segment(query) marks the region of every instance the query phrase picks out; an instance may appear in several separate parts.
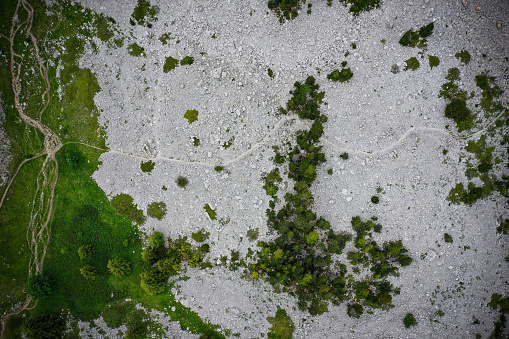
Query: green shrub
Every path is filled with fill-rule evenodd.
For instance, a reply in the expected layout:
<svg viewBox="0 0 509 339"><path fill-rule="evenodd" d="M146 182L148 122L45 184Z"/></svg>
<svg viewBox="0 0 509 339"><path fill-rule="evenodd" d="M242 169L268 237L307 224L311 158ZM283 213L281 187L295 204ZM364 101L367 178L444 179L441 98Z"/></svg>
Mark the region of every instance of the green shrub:
<svg viewBox="0 0 509 339"><path fill-rule="evenodd" d="M347 312L348 316L356 318L359 318L363 313L363 307L362 305L357 303L352 303L354 304L348 304L347 307Z"/></svg>
<svg viewBox="0 0 509 339"><path fill-rule="evenodd" d="M141 254L143 262L149 265L153 265L159 258L159 255L155 248L151 247L149 247L144 250L143 250Z"/></svg>
<svg viewBox="0 0 509 339"><path fill-rule="evenodd" d="M155 168L155 162L154 162L151 160L145 162L141 162L141 168L142 172L149 173Z"/></svg>
<svg viewBox="0 0 509 339"><path fill-rule="evenodd" d="M247 234L248 240L252 242L253 241L257 240L259 235L259 230L258 228L256 229L249 229L247 232Z"/></svg>
<svg viewBox="0 0 509 339"><path fill-rule="evenodd" d="M153 202L148 205L147 211L147 215L150 217L155 218L159 220L163 219L167 212L167 207L165 203L163 202Z"/></svg>
<svg viewBox="0 0 509 339"><path fill-rule="evenodd" d="M36 274L29 277L26 287L27 293L35 299L44 298L49 296L52 294L55 287L55 281L48 276L43 274Z"/></svg>
<svg viewBox="0 0 509 339"><path fill-rule="evenodd" d="M350 68L344 68L340 71L337 69L327 75L327 78L332 81L338 81L342 83L347 81L351 79L353 77L353 73L352 73Z"/></svg>
<svg viewBox="0 0 509 339"><path fill-rule="evenodd" d="M185 188L189 182L190 181L186 178L182 176L179 176L176 180L176 184L180 187Z"/></svg>
<svg viewBox="0 0 509 339"><path fill-rule="evenodd" d="M184 116L188 121L189 123L190 124L198 120L198 111L196 110L187 110Z"/></svg>
<svg viewBox="0 0 509 339"><path fill-rule="evenodd" d="M218 165L214 167L214 169L216 172L220 172L224 170L224 167L219 165Z"/></svg>
<svg viewBox="0 0 509 339"><path fill-rule="evenodd" d="M148 294L153 295L159 294L163 292L166 288L167 284L168 276L155 268L151 268L145 271L140 274L141 280L141 286Z"/></svg>
<svg viewBox="0 0 509 339"><path fill-rule="evenodd" d="M145 56L146 56L145 51L144 53L144 48L135 43L128 45L128 50L129 54L136 57Z"/></svg>
<svg viewBox="0 0 509 339"><path fill-rule="evenodd" d="M291 318L287 313L286 310L282 309L278 307L275 317L267 317L267 321L273 326L269 328L268 339L292 339L295 328L294 324Z"/></svg>
<svg viewBox="0 0 509 339"><path fill-rule="evenodd" d="M432 55L428 56L429 61L429 65L432 70L433 67L437 67L440 63L440 59L436 56L430 56Z"/></svg>
<svg viewBox="0 0 509 339"><path fill-rule="evenodd" d="M349 156L348 153L345 152L341 154L340 157L341 159L346 160L350 157Z"/></svg>
<svg viewBox="0 0 509 339"><path fill-rule="evenodd" d="M194 62L194 58L189 56L187 56L183 58L180 62L180 64L184 66L185 65L192 65Z"/></svg>
<svg viewBox="0 0 509 339"><path fill-rule="evenodd" d="M66 326L64 318L58 314L54 313L50 314L45 314L34 316L32 316L23 324L22 329L23 333L30 339L57 339L62 338L64 330Z"/></svg>
<svg viewBox="0 0 509 339"><path fill-rule="evenodd" d="M206 241L209 237L210 236L210 232L206 232L204 229L200 230L200 231L192 233L192 239L193 239L198 242L202 242Z"/></svg>
<svg viewBox="0 0 509 339"><path fill-rule="evenodd" d="M125 336L125 339L137 339L146 338L148 333L148 329L146 324L139 322L138 322L134 324L130 324L127 329Z"/></svg>
<svg viewBox="0 0 509 339"><path fill-rule="evenodd" d="M159 12L159 7L155 5L151 6L149 0L138 0L137 4L131 16L130 22L133 27L136 23L140 25L145 25L150 28L152 27L151 21L157 20L156 16Z"/></svg>
<svg viewBox="0 0 509 339"><path fill-rule="evenodd" d="M80 268L80 272L85 279L90 280L95 280L97 276L97 269L91 265L86 265Z"/></svg>
<svg viewBox="0 0 509 339"><path fill-rule="evenodd" d="M156 231L155 230L148 238L148 244L155 249L157 249L164 246L165 244L164 234L160 232Z"/></svg>
<svg viewBox="0 0 509 339"><path fill-rule="evenodd" d="M204 208L206 212L209 216L211 220L216 220L216 211L212 209L209 205L210 204L206 204L204 207Z"/></svg>
<svg viewBox="0 0 509 339"><path fill-rule="evenodd" d="M120 194L112 198L111 203L112 205L119 213L124 215L134 222L138 224L143 224L145 220L143 213L143 211L138 209L134 202L133 198L127 194Z"/></svg>
<svg viewBox="0 0 509 339"><path fill-rule="evenodd" d="M93 254L93 249L91 245L83 245L78 249L78 253L81 260L88 260Z"/></svg>
<svg viewBox="0 0 509 339"><path fill-rule="evenodd" d="M371 197L371 202L375 204L378 204L379 202L379 198L378 196L375 196Z"/></svg>
<svg viewBox="0 0 509 339"><path fill-rule="evenodd" d="M400 38L399 42L402 46L409 47L426 47L426 38L430 36L433 32L434 26L434 22L422 27L417 31L415 32L411 29L404 33L402 37Z"/></svg>
<svg viewBox="0 0 509 339"><path fill-rule="evenodd" d="M268 71L268 76L272 78L274 78L274 74L272 70L273 69L268 68L267 73Z"/></svg>
<svg viewBox="0 0 509 339"><path fill-rule="evenodd" d="M403 320L403 321L405 328L409 328L409 327L417 325L418 322L416 320L412 313L407 313Z"/></svg>
<svg viewBox="0 0 509 339"><path fill-rule="evenodd" d="M111 273L116 276L123 276L128 274L131 270L131 263L125 259L119 258L118 257L113 259L108 260L107 268L109 269L110 273Z"/></svg>
<svg viewBox="0 0 509 339"><path fill-rule="evenodd" d="M349 12L353 14L354 16L358 15L362 12L367 11L369 11L376 8L379 8L381 0L339 0L345 4L350 4Z"/></svg>
<svg viewBox="0 0 509 339"><path fill-rule="evenodd" d="M461 51L455 54L455 57L460 60L461 60L462 63L466 65L470 62L471 58L471 56L468 51L464 50Z"/></svg>
<svg viewBox="0 0 509 339"><path fill-rule="evenodd" d="M414 71L415 70L420 67L420 64L416 57L411 57L411 58L405 61L406 65L404 69L405 71L410 70Z"/></svg>
<svg viewBox="0 0 509 339"><path fill-rule="evenodd" d="M164 73L167 73L179 66L179 60L172 57L167 57L164 65L163 68Z"/></svg>
<svg viewBox="0 0 509 339"><path fill-rule="evenodd" d="M455 121L459 132L469 129L473 127L473 116L468 108L467 109L466 101L461 99L454 99L446 106L445 113L445 117L449 118Z"/></svg>
<svg viewBox="0 0 509 339"><path fill-rule="evenodd" d="M448 243L452 243L453 241L453 240L452 236L447 233L445 233L444 236L444 241Z"/></svg>

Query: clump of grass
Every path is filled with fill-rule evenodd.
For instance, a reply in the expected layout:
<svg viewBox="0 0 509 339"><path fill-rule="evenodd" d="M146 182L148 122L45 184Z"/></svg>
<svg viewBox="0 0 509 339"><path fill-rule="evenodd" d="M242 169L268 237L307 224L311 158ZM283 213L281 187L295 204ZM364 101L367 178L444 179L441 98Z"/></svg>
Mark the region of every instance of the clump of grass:
<svg viewBox="0 0 509 339"><path fill-rule="evenodd" d="M355 16L359 15L362 12L369 11L376 8L379 8L381 0L340 0L341 3L342 1L345 5L350 4L349 12L353 14Z"/></svg>
<svg viewBox="0 0 509 339"><path fill-rule="evenodd" d="M406 65L404 69L405 71L410 70L414 71L420 67L420 64L416 57L412 57L405 61Z"/></svg>
<svg viewBox="0 0 509 339"><path fill-rule="evenodd" d="M328 169L327 173L330 175L334 174L333 173L333 169L331 168L329 169Z"/></svg>
<svg viewBox="0 0 509 339"><path fill-rule="evenodd" d="M188 121L189 123L190 124L198 120L198 111L196 110L187 110L184 116Z"/></svg>
<svg viewBox="0 0 509 339"><path fill-rule="evenodd" d="M128 50L129 54L136 57L145 56L146 56L145 51L144 53L144 48L140 46L136 43L133 43L128 46Z"/></svg>
<svg viewBox="0 0 509 339"><path fill-rule="evenodd" d="M405 328L411 328L409 327L414 326L418 323L412 313L407 313L403 320L403 321Z"/></svg>
<svg viewBox="0 0 509 339"><path fill-rule="evenodd" d="M451 235L447 233L444 233L444 241L447 243L452 243L453 241L453 239Z"/></svg>
<svg viewBox="0 0 509 339"><path fill-rule="evenodd" d="M170 72L170 71L175 69L179 64L179 60L172 57L167 57L165 63L163 67L163 71L166 73Z"/></svg>
<svg viewBox="0 0 509 339"><path fill-rule="evenodd" d="M145 162L141 162L141 166L140 166L142 171L146 173L150 173L155 167L155 162L154 162L151 160Z"/></svg>
<svg viewBox="0 0 509 339"><path fill-rule="evenodd" d="M436 56L430 56L432 55L428 56L429 64L430 68L437 67L440 63L440 61L438 57Z"/></svg>
<svg viewBox="0 0 509 339"><path fill-rule="evenodd" d="M353 77L353 73L352 73L350 68L344 68L340 71L337 69L327 75L327 78L332 81L338 81L342 83L348 81Z"/></svg>
<svg viewBox="0 0 509 339"><path fill-rule="evenodd" d="M163 45L166 45L170 39L171 33L164 33L166 34L162 34L159 38L159 39Z"/></svg>
<svg viewBox="0 0 509 339"><path fill-rule="evenodd" d="M149 28L153 27L151 22L152 22L157 20L156 16L159 12L159 7L155 5L151 6L149 1L145 0L138 0L137 4L131 16L130 22L133 26L137 24L141 25L145 25Z"/></svg>
<svg viewBox="0 0 509 339"><path fill-rule="evenodd" d="M203 242L209 239L210 233L211 232L206 232L204 229L200 230L200 231L192 233L192 239L193 239L198 242Z"/></svg>
<svg viewBox="0 0 509 339"><path fill-rule="evenodd" d="M204 207L205 210L211 220L216 220L216 211L212 209L209 205L210 204L206 204Z"/></svg>
<svg viewBox="0 0 509 339"><path fill-rule="evenodd" d="M138 224L143 224L145 220L143 213L143 211L138 209L134 203L134 199L128 194L122 193L112 198L111 203L114 208L121 214L125 215L129 219Z"/></svg>
<svg viewBox="0 0 509 339"><path fill-rule="evenodd" d="M193 146L194 146L196 147L200 145L200 139L196 137L193 137Z"/></svg>
<svg viewBox="0 0 509 339"><path fill-rule="evenodd" d="M167 207L165 203L163 202L153 202L148 205L147 211L147 215L150 217L155 218L159 220L163 219L167 212Z"/></svg>
<svg viewBox="0 0 509 339"><path fill-rule="evenodd" d="M470 61L471 60L471 56L469 52L465 50L463 50L455 54L455 57L460 60L463 64L467 65Z"/></svg>
<svg viewBox="0 0 509 339"><path fill-rule="evenodd" d="M180 64L184 66L185 65L192 65L194 62L194 58L189 56L187 56L183 58L180 62Z"/></svg>
<svg viewBox="0 0 509 339"><path fill-rule="evenodd" d="M115 23L115 20L111 18L106 19L104 16L99 16L94 22L94 28L95 26L97 32L97 36L104 42L108 41L110 38L114 36L114 34L110 29L108 21Z"/></svg>
<svg viewBox="0 0 509 339"><path fill-rule="evenodd" d="M188 185L189 181L186 177L180 176L176 179L176 184L180 187L184 188Z"/></svg>

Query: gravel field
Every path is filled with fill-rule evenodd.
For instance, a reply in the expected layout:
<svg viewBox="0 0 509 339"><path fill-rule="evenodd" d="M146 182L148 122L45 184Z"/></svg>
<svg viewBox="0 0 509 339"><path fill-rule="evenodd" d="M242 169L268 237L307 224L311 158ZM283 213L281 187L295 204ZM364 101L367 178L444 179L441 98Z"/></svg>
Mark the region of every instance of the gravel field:
<svg viewBox="0 0 509 339"><path fill-rule="evenodd" d="M125 41L120 49L96 39L97 50L90 49L80 61L80 67L89 67L97 76L101 90L95 98L110 151L101 155L102 164L93 177L109 197L126 192L144 212L149 203L163 201L169 210L164 220L149 218L142 228L146 233L156 229L171 237L188 236L204 227L211 235L211 259L236 251L245 256L249 247L256 249L256 242L249 242L245 232L258 227L261 241L269 238L265 212L269 203L261 177L273 168L273 147L294 140L295 131L310 126L293 115L277 115L278 107L286 105L294 82L313 74L326 96L322 112L328 116L322 141L327 159L312 187L315 213L330 221L334 230L351 232L350 219L358 215L366 219L375 215L383 226L379 241L401 239L415 261L390 280L402 292L393 298L394 308L387 311L375 310L356 319L346 316L346 306L329 306L329 312L313 317L297 308L295 299L286 294L277 294L268 283L243 279L240 272L218 266L210 270L187 269L188 281L181 281L174 291L181 302L212 323L240 334L240 338L258 338L272 326L266 318L274 315L278 307L285 308L295 324L294 338L474 338L476 332L487 338L499 313L486 306L493 292L507 295L507 238L496 233L499 218L508 216L506 199L496 193L470 206L445 200L456 183L466 181L465 139L459 138L453 122L443 116L447 102L438 95L449 69L456 66L461 72L461 88L475 96L469 103L473 108L481 93L473 78L485 70L497 78L505 102L509 102L509 21L509 4L506 0L492 1L383 1L381 7L355 17L335 1L331 8L323 1L314 1L310 16L303 10L295 20L281 24L264 1L151 1L161 9L152 28L128 23L136 2L132 0L81 0L82 5L114 18ZM398 42L404 32L423 26L434 21L434 30L425 49L403 47ZM354 75L348 83L334 83L325 77L346 60ZM180 60L191 55L195 63L163 73L164 60L170 56ZM482 121L472 131L474 141L492 120L476 109ZM406 330L401 321L408 312L413 313L419 324ZM134 43L144 48L146 56L136 57L129 55L127 46ZM415 71L404 71L405 60L417 56L421 66ZM194 337L173 324L167 336L181 338ZM454 54L466 49L473 58L466 66ZM141 161L155 161L155 169L148 174L140 170ZM190 124L183 116L189 110L198 110L198 120ZM185 190L174 183L181 174L190 180ZM211 220L203 208L206 203L217 212L217 220ZM427 56L437 56L441 64L431 69ZM172 33L166 45L158 39L165 33ZM380 204L369 202L379 188ZM453 243L444 243L444 232L452 235ZM351 155L347 161L339 157L344 151ZM226 168L220 172L213 170L218 164ZM156 315L161 322L169 321L161 314ZM267 76L268 68L273 70L274 78Z"/></svg>

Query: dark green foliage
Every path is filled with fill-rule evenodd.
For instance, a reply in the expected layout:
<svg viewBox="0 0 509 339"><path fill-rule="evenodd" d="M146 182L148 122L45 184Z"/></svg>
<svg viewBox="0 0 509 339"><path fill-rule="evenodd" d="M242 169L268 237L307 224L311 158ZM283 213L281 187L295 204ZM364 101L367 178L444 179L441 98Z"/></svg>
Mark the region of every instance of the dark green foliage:
<svg viewBox="0 0 509 339"><path fill-rule="evenodd" d="M433 67L437 67L440 63L440 59L436 56L430 56L432 55L428 56L429 61L429 65L432 70Z"/></svg>
<svg viewBox="0 0 509 339"><path fill-rule="evenodd" d="M188 179L182 176L179 176L176 180L176 184L180 187L185 188L189 182Z"/></svg>
<svg viewBox="0 0 509 339"><path fill-rule="evenodd" d="M81 260L88 260L93 254L93 249L91 245L82 245L78 250L78 254Z"/></svg>
<svg viewBox="0 0 509 339"><path fill-rule="evenodd" d="M330 175L334 174L333 173L333 169L331 168L332 169L328 169L327 173Z"/></svg>
<svg viewBox="0 0 509 339"><path fill-rule="evenodd" d="M445 117L449 118L454 120L457 126L459 132L473 128L473 121L474 117L469 109L467 108L466 101L461 99L454 99L445 107Z"/></svg>
<svg viewBox="0 0 509 339"><path fill-rule="evenodd" d="M298 10L300 10L302 4L306 2L306 0L269 0L268 4L268 8L274 11L279 18L281 23L287 20L292 20L298 16Z"/></svg>
<svg viewBox="0 0 509 339"><path fill-rule="evenodd" d="M141 170L146 173L150 173L155 167L155 162L154 162L150 160L149 161L143 162L141 162Z"/></svg>
<svg viewBox="0 0 509 339"><path fill-rule="evenodd" d="M273 69L268 68L267 73L268 71L268 76L272 78L274 78L274 74L272 70Z"/></svg>
<svg viewBox="0 0 509 339"><path fill-rule="evenodd" d="M179 66L179 60L172 57L167 57L165 63L163 67L163 71L166 73L167 73Z"/></svg>
<svg viewBox="0 0 509 339"><path fill-rule="evenodd" d="M147 215L150 217L155 218L159 220L163 219L167 212L167 207L165 203L163 202L153 202L148 205L147 210Z"/></svg>
<svg viewBox="0 0 509 339"><path fill-rule="evenodd" d="M509 219L503 219L505 220L501 221L499 226L497 226L497 233L504 234L508 234L509 232Z"/></svg>
<svg viewBox="0 0 509 339"><path fill-rule="evenodd" d="M111 203L114 208L121 214L125 215L129 219L138 224L143 224L145 220L145 216L143 215L143 211L138 209L134 202L133 198L127 194L122 193L112 198Z"/></svg>
<svg viewBox="0 0 509 339"><path fill-rule="evenodd" d="M111 273L116 276L123 276L128 274L131 270L131 263L125 259L119 258L118 257L113 259L108 260L107 268L109 269L110 273Z"/></svg>
<svg viewBox="0 0 509 339"><path fill-rule="evenodd" d="M434 27L434 22L422 27L417 31L415 32L411 29L404 33L402 37L400 38L399 42L402 46L411 47L425 47L427 42L426 39L428 37L432 34Z"/></svg>
<svg viewBox="0 0 509 339"><path fill-rule="evenodd" d="M134 10L131 16L131 20L130 21L132 25L138 24L141 25L145 25L150 28L152 27L151 21L152 22L157 20L156 16L159 12L159 8L155 5L151 6L149 0L138 0L137 5Z"/></svg>
<svg viewBox="0 0 509 339"><path fill-rule="evenodd" d="M489 76L486 74L476 75L475 79L477 85L482 91L482 98L480 104L482 108L488 112L492 113L496 111L501 111L504 109L503 105L499 102L493 101L499 98L503 92L500 88L495 82L496 78Z"/></svg>
<svg viewBox="0 0 509 339"><path fill-rule="evenodd" d="M263 178L261 179L265 180L265 183L263 187L265 190L267 195L274 196L275 196L278 190L277 183L282 181L280 174L279 168L275 168Z"/></svg>
<svg viewBox="0 0 509 339"><path fill-rule="evenodd" d="M214 169L216 172L220 172L224 170L224 166L223 166L218 165L214 167Z"/></svg>
<svg viewBox="0 0 509 339"><path fill-rule="evenodd" d="M30 339L57 339L62 338L65 327L65 319L57 313L53 313L51 314L43 314L35 316L30 317L23 325L22 330L26 336Z"/></svg>
<svg viewBox="0 0 509 339"><path fill-rule="evenodd" d="M192 65L194 62L194 58L189 56L187 56L183 58L180 62L180 64L184 66L185 65Z"/></svg>
<svg viewBox="0 0 509 339"><path fill-rule="evenodd" d="M257 240L259 235L259 230L258 228L256 229L249 229L247 232L247 234L248 240L252 242L253 241Z"/></svg>
<svg viewBox="0 0 509 339"><path fill-rule="evenodd" d="M129 54L136 57L145 56L146 56L145 51L144 53L144 48L135 43L128 45L128 50Z"/></svg>
<svg viewBox="0 0 509 339"><path fill-rule="evenodd" d="M188 121L189 123L190 124L198 120L198 113L200 113L196 110L187 110L184 116Z"/></svg>
<svg viewBox="0 0 509 339"><path fill-rule="evenodd" d="M453 240L452 236L447 233L445 233L444 236L444 241L448 243L452 243L453 241Z"/></svg>
<svg viewBox="0 0 509 339"><path fill-rule="evenodd" d="M125 339L137 339L146 338L148 331L147 324L139 321L135 323L128 326L125 336Z"/></svg>
<svg viewBox="0 0 509 339"><path fill-rule="evenodd" d="M318 92L319 85L315 84L315 80L313 76L309 76L304 84L297 82L294 83L295 90L289 93L293 95L287 104L287 110L295 112L301 119L306 119L315 120L320 116L319 107L323 100L324 92Z"/></svg>
<svg viewBox="0 0 509 339"><path fill-rule="evenodd" d="M86 166L85 161L86 163L86 159L82 152L74 145L68 145L65 150L65 154L66 164L73 170L77 170L81 168L82 166Z"/></svg>
<svg viewBox="0 0 509 339"><path fill-rule="evenodd" d="M466 65L470 62L471 58L471 56L468 51L464 50L461 51L455 54L455 57L460 60L461 60L462 63Z"/></svg>
<svg viewBox="0 0 509 339"><path fill-rule="evenodd" d="M340 157L341 159L346 160L350 157L349 156L348 153L345 152L341 154Z"/></svg>
<svg viewBox="0 0 509 339"><path fill-rule="evenodd" d="M452 68L448 70L448 73L445 78L448 82L442 85L442 88L439 93L439 97L442 97L449 100L452 100L456 98L466 100L466 91L460 91L456 82L460 80L460 72L458 68Z"/></svg>
<svg viewBox="0 0 509 339"><path fill-rule="evenodd" d="M195 137L193 137L193 146L197 147L198 146L200 145L200 139Z"/></svg>
<svg viewBox="0 0 509 339"><path fill-rule="evenodd" d="M44 298L49 296L52 294L55 287L55 281L48 276L43 274L36 274L29 277L26 287L27 293L35 299Z"/></svg>
<svg viewBox="0 0 509 339"><path fill-rule="evenodd" d="M359 318L363 313L363 306L360 304L357 303L347 304L347 313L350 317Z"/></svg>
<svg viewBox="0 0 509 339"><path fill-rule="evenodd" d="M417 325L417 322L415 318L412 313L407 313L403 320L403 321L405 328L409 328L409 327Z"/></svg>
<svg viewBox="0 0 509 339"><path fill-rule="evenodd" d="M378 204L379 202L379 198L378 196L375 196L371 197L371 202L375 204Z"/></svg>
<svg viewBox="0 0 509 339"><path fill-rule="evenodd" d="M147 293L151 295L155 295L161 293L165 290L167 285L168 275L162 272L156 268L150 268L149 270L145 271L140 274L141 282L141 286Z"/></svg>
<svg viewBox="0 0 509 339"><path fill-rule="evenodd" d="M405 71L410 70L414 71L415 70L420 67L420 64L416 57L411 57L411 58L405 61L406 65L404 69Z"/></svg>
<svg viewBox="0 0 509 339"><path fill-rule="evenodd" d="M382 0L340 0L341 3L342 1L345 5L350 4L349 12L351 12L354 16L358 15L362 12L369 11L376 8L379 8L381 1Z"/></svg>
<svg viewBox="0 0 509 339"><path fill-rule="evenodd" d="M327 78L332 81L338 81L342 83L347 81L353 77L353 73L352 73L350 68L344 68L340 71L337 69L327 75Z"/></svg>
<svg viewBox="0 0 509 339"><path fill-rule="evenodd" d="M192 233L192 239L193 239L198 242L203 242L209 239L210 233L211 232L206 232L204 229L200 230L200 231Z"/></svg>

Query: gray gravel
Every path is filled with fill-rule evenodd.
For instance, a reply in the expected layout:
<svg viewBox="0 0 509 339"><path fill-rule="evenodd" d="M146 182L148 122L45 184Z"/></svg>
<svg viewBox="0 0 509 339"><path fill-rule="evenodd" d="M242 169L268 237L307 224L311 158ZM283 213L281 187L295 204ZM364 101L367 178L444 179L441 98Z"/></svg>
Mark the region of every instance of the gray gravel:
<svg viewBox="0 0 509 339"><path fill-rule="evenodd" d="M105 153L94 178L109 197L128 192L143 211L150 202L165 201L169 214L161 221L149 218L142 227L144 231L160 230L170 237L187 236L203 227L211 233L211 258L256 247L246 237L247 229L259 228L262 240L267 230L265 214L269 199L262 188L261 175L273 169L271 146L292 141L295 131L304 127L303 122L273 114L287 101L294 82L313 74L327 95L322 111L329 117L322 140L328 162L323 166L313 187L316 213L328 219L337 231L349 231L352 216L377 217L384 228L379 241L402 238L415 262L390 281L402 291L394 300L395 309L364 314L359 320L347 317L345 306L329 307L330 312L314 318L297 310L295 300L284 294L275 294L269 284L243 280L237 273L218 268L208 271L188 269L185 275L191 277L174 291L180 300L204 318L246 338L257 338L271 327L265 317L274 315L278 305L286 309L296 324L295 338L471 338L477 332L486 338L497 314L485 306L493 292L507 294L507 238L495 235L498 217L507 213L504 199L496 194L471 206L449 204L445 199L456 182L465 182L465 162L459 159L466 142L458 140L443 113L446 102L437 96L449 68L460 68L462 88L479 96L473 77L486 69L497 78L501 88L506 89L504 100L509 101L508 62L503 59L509 55L508 29L509 7L505 1L385 1L380 8L353 18L343 6L326 7L325 2L313 2L313 13L281 25L272 13L267 13L266 1L157 1L161 11L152 29L128 24L136 1L112 1L84 0L80 3L115 18L125 39L124 47L115 49L97 39L98 51L89 50L79 63L96 73L102 90L95 98L111 152ZM399 37L410 28L416 29L433 21L436 26L425 50L399 46ZM355 74L348 84L334 84L325 77L344 60ZM188 55L196 58L192 66L181 66L168 73L161 72L167 56L181 59ZM409 57L417 57L422 66L415 71L389 72L395 63L401 70ZM145 48L146 57L135 58L127 54L127 46L134 42ZM401 322L407 312L413 312L419 325L406 330ZM466 67L453 55L465 48L473 59ZM140 163L151 158L157 164L150 174L141 172ZM183 116L191 108L199 111L198 120L190 125ZM178 188L174 181L180 174L190 179L187 189ZM206 203L217 211L218 220L210 220L203 207ZM378 206L369 203L378 186L383 189ZM429 69L427 55L439 56L440 66ZM158 39L163 33L171 33L172 40L165 46ZM443 233L449 233L455 241L451 244L443 243ZM218 174L212 167L223 163L226 170ZM346 162L338 157L346 150L351 156ZM234 136L233 145L226 149L221 146ZM193 137L200 138L201 146L193 147ZM274 70L274 80L268 77L267 68ZM333 167L333 176L325 172ZM472 324L474 316L481 324Z"/></svg>

